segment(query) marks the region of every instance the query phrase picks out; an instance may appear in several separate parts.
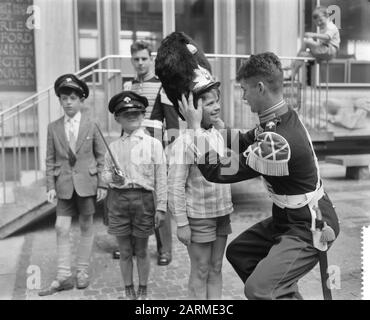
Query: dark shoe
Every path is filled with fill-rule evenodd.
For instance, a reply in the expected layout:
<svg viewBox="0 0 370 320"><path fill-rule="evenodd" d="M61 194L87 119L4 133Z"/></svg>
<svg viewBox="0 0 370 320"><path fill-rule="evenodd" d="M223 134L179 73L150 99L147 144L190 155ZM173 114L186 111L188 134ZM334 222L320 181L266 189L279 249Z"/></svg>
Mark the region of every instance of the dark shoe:
<svg viewBox="0 0 370 320"><path fill-rule="evenodd" d="M120 259L120 251L118 250L114 250L112 254L112 258L115 259Z"/></svg>
<svg viewBox="0 0 370 320"><path fill-rule="evenodd" d="M38 294L40 296L46 296L54 294L60 291L66 290L70 290L74 288L74 278L71 276L64 280L54 280L49 287L41 290Z"/></svg>
<svg viewBox="0 0 370 320"><path fill-rule="evenodd" d="M76 284L77 289L84 289L89 286L89 276L86 270L79 270L81 271L77 271Z"/></svg>
<svg viewBox="0 0 370 320"><path fill-rule="evenodd" d="M121 297L119 297L119 299L128 300L136 300L137 298L134 287L134 285L129 285L131 286L125 286L125 296Z"/></svg>
<svg viewBox="0 0 370 320"><path fill-rule="evenodd" d="M171 254L170 252L163 252L158 254L158 262L157 260L158 265L163 266L169 265L172 259Z"/></svg>
<svg viewBox="0 0 370 320"><path fill-rule="evenodd" d="M137 292L137 300L146 300L147 298L147 286L142 286L140 284Z"/></svg>

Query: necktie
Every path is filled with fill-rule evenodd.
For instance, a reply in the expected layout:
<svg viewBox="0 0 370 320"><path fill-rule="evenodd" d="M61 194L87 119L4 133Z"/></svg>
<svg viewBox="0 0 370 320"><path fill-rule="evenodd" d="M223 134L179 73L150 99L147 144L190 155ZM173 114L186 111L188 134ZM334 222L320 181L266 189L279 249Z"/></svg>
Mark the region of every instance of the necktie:
<svg viewBox="0 0 370 320"><path fill-rule="evenodd" d="M76 139L73 128L73 123L71 119L69 121L69 144L71 149L73 153L75 153L76 145Z"/></svg>
<svg viewBox="0 0 370 320"><path fill-rule="evenodd" d="M69 162L72 168L75 165L76 161L77 160L75 155L76 143L76 138L73 129L73 124L71 119L68 120L69 126L69 131L68 129L69 137L69 151L68 149Z"/></svg>

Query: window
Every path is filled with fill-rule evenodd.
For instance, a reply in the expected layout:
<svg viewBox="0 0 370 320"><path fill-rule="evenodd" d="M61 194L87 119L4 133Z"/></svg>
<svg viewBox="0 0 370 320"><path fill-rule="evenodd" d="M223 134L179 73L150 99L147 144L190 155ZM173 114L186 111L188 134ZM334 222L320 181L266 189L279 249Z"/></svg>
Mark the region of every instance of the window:
<svg viewBox="0 0 370 320"><path fill-rule="evenodd" d="M252 30L251 25L251 0L236 0L236 54L250 54L252 51L251 34Z"/></svg>
<svg viewBox="0 0 370 320"><path fill-rule="evenodd" d="M130 47L133 42L137 40L145 40L151 44L155 52L157 50L163 37L162 36L163 29L162 16L162 0L121 0L120 4L121 16L120 50L120 54L130 55Z"/></svg>
<svg viewBox="0 0 370 320"><path fill-rule="evenodd" d="M176 23L175 25L176 31L182 31L189 35L203 49L205 53L214 53L214 0L175 0L175 19Z"/></svg>
<svg viewBox="0 0 370 320"><path fill-rule="evenodd" d="M97 60L100 56L100 52L98 22L98 13L97 0L78 0L77 4L78 18L79 51L79 68L81 69L87 66ZM93 78L89 77L85 81L91 82Z"/></svg>

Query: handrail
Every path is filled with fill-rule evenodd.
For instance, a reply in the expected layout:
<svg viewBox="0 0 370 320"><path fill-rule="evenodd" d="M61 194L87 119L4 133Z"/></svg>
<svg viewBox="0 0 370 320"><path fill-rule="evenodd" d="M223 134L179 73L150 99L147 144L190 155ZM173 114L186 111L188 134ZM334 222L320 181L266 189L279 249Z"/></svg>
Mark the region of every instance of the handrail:
<svg viewBox="0 0 370 320"><path fill-rule="evenodd" d="M129 55L106 55L80 70L73 74L79 75L99 64L109 59L119 59L126 58L130 59L132 57ZM20 106L29 101L34 99L40 95L41 95L52 89L53 89L53 85L52 85L44 89L17 103L11 107L7 109L0 112L0 117L16 109ZM248 59L252 55L234 54L204 54L208 58L235 58ZM281 56L280 59L285 60L311 61L315 61L315 58L307 57L285 56ZM152 52L153 56L155 56L158 54L156 52Z"/></svg>

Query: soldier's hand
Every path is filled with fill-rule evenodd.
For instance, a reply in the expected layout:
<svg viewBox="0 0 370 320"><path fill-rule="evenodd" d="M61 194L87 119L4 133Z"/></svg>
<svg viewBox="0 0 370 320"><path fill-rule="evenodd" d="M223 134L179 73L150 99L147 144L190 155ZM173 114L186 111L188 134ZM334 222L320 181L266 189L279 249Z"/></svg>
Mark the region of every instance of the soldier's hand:
<svg viewBox="0 0 370 320"><path fill-rule="evenodd" d="M162 226L164 222L165 218L166 212L159 210L157 212L156 210L155 217L155 228L158 228Z"/></svg>
<svg viewBox="0 0 370 320"><path fill-rule="evenodd" d="M52 189L48 191L47 194L47 200L49 203L53 203L55 201L56 197L56 193L55 189Z"/></svg>
<svg viewBox="0 0 370 320"><path fill-rule="evenodd" d="M214 125L215 129L220 130L225 128L225 124L222 119L218 118L216 123L214 123Z"/></svg>
<svg viewBox="0 0 370 320"><path fill-rule="evenodd" d="M103 188L98 188L97 191L97 202L102 200L106 197L107 193L107 190Z"/></svg>
<svg viewBox="0 0 370 320"><path fill-rule="evenodd" d="M187 246L191 244L191 230L189 225L185 225L177 228L177 236L179 240L180 241L185 245Z"/></svg>

